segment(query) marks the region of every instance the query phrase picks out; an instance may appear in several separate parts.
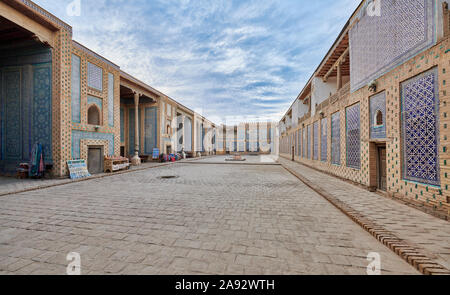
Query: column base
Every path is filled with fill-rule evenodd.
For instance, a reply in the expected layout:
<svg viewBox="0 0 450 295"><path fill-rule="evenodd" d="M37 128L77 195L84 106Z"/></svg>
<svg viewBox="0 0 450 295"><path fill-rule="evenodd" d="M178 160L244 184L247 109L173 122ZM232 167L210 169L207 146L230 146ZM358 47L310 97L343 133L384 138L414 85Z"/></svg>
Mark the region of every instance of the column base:
<svg viewBox="0 0 450 295"><path fill-rule="evenodd" d="M137 166L141 165L141 160L139 156L137 155L135 155L132 159L131 163L133 166Z"/></svg>

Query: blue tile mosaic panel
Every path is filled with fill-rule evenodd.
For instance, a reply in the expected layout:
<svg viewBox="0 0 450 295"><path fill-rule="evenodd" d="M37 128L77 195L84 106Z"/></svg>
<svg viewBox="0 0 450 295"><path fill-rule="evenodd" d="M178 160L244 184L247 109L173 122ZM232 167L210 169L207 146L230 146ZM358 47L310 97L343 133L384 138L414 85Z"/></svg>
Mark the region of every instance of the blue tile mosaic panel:
<svg viewBox="0 0 450 295"><path fill-rule="evenodd" d="M361 153L360 120L360 104L358 103L346 109L346 143L347 167L358 169L360 169L361 165Z"/></svg>
<svg viewBox="0 0 450 295"><path fill-rule="evenodd" d="M72 158L73 160L80 159L80 144L82 139L101 140L107 140L109 145L108 146L108 155L112 156L113 154L114 156L114 134L100 133L88 132L76 130L72 130Z"/></svg>
<svg viewBox="0 0 450 295"><path fill-rule="evenodd" d="M296 131L293 135L294 140L293 144L294 150L294 156L297 152L297 140L298 140L297 136L297 132Z"/></svg>
<svg viewBox="0 0 450 295"><path fill-rule="evenodd" d="M21 81L20 83L21 75L21 70L14 70L12 71L3 72L3 78L4 92L2 96L3 102L2 102L4 110L2 110L3 124L4 143L3 150L3 159L10 160L20 160L22 156L20 146L22 146L21 142L22 138L21 125L22 120L21 103Z"/></svg>
<svg viewBox="0 0 450 295"><path fill-rule="evenodd" d="M327 151L328 153L327 144L327 128L328 120L329 119L325 118L321 120L321 161L323 162L327 162L328 158L328 156Z"/></svg>
<svg viewBox="0 0 450 295"><path fill-rule="evenodd" d="M402 126L403 148L403 173L404 179L417 182L439 186L440 185L439 146L439 104L438 75L437 68L433 69L405 82L401 84L402 107Z"/></svg>
<svg viewBox="0 0 450 295"><path fill-rule="evenodd" d="M386 94L384 91L370 98L370 137L374 139L382 139L386 138ZM378 115L381 117L381 122L377 122L379 121Z"/></svg>
<svg viewBox="0 0 450 295"><path fill-rule="evenodd" d="M0 68L0 171L3 173L15 173L18 163L29 161L31 151L35 143L39 143L43 145L45 163L49 164L53 162L52 151L52 63L37 63L23 66ZM34 61L36 57L30 56L30 61Z"/></svg>
<svg viewBox="0 0 450 295"><path fill-rule="evenodd" d="M76 123L81 123L81 114L80 110L81 98L81 63L80 58L76 55L72 55L72 62L71 85L71 101L72 117L72 121Z"/></svg>
<svg viewBox="0 0 450 295"><path fill-rule="evenodd" d="M109 126L114 127L114 76L112 73L108 73L108 120Z"/></svg>
<svg viewBox="0 0 450 295"><path fill-rule="evenodd" d="M436 1L426 0L385 0L378 1L381 5L381 15L370 16L367 12L367 6L371 1L366 1L357 16L359 20L351 29L349 33L350 43L351 83L351 91L353 92L366 85L372 80L376 79L383 74L436 43L436 13L435 9Z"/></svg>
<svg viewBox="0 0 450 295"><path fill-rule="evenodd" d="M103 69L89 62L88 63L88 72L87 74L88 86L97 90L102 91L103 89Z"/></svg>
<svg viewBox="0 0 450 295"><path fill-rule="evenodd" d="M314 160L318 160L319 156L318 154L319 150L319 121L316 121L313 125L313 146L314 150L313 151L313 158Z"/></svg>
<svg viewBox="0 0 450 295"><path fill-rule="evenodd" d="M297 131L297 136L298 140L297 145L297 154L300 158L301 157L301 153L302 141L302 133L301 129Z"/></svg>
<svg viewBox="0 0 450 295"><path fill-rule="evenodd" d="M341 155L340 151L341 147L340 124L340 112L337 112L332 115L331 129L332 135L331 133L332 145L332 164L337 165L341 165Z"/></svg>
<svg viewBox="0 0 450 295"><path fill-rule="evenodd" d="M303 148L302 150L303 158L307 158L307 148L308 144L307 133L307 128L303 128Z"/></svg>
<svg viewBox="0 0 450 295"><path fill-rule="evenodd" d="M125 125L124 127L125 121L125 110L122 108L120 108L120 132L121 142L124 143L125 141Z"/></svg>
<svg viewBox="0 0 450 295"><path fill-rule="evenodd" d="M4 118L3 109L3 86L3 75L1 69L0 72L0 160L4 159L3 158L3 145L4 147L3 140L3 116Z"/></svg>
<svg viewBox="0 0 450 295"><path fill-rule="evenodd" d="M145 136L144 140L145 154L150 155L152 154L154 148L157 148L157 108L155 107L151 107L149 108L145 108L145 123L144 130Z"/></svg>
<svg viewBox="0 0 450 295"><path fill-rule="evenodd" d="M32 123L33 133L33 143L38 143L42 144L46 162L52 162L52 89L51 66L50 64L45 65L35 66L33 70L33 111L32 109L33 117Z"/></svg>
<svg viewBox="0 0 450 295"><path fill-rule="evenodd" d="M307 136L307 157L308 159L312 159L311 143L312 135L312 125L309 125L307 129L308 129Z"/></svg>

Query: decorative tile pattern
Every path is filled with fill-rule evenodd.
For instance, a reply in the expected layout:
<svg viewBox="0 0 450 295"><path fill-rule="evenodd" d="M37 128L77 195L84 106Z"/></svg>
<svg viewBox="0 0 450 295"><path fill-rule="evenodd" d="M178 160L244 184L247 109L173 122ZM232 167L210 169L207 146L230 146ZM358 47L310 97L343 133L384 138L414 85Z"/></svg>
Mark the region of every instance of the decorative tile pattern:
<svg viewBox="0 0 450 295"><path fill-rule="evenodd" d="M382 139L386 138L386 127L387 123L386 118L386 94L384 91L370 98L370 137L374 139ZM382 125L377 125L377 115L380 111L382 115Z"/></svg>
<svg viewBox="0 0 450 295"><path fill-rule="evenodd" d="M72 27L69 25L65 23L55 16L40 7L31 1L25 0L18 0L21 2L25 5L33 10L37 13L45 17L52 22L62 27L70 33L70 37L72 34Z"/></svg>
<svg viewBox="0 0 450 295"><path fill-rule="evenodd" d="M402 93L402 123L403 151L404 155L403 158L404 164L403 171L405 179L433 185L440 185L439 150L438 152L439 140L439 118L438 77L437 68L433 69L403 83L401 87Z"/></svg>
<svg viewBox="0 0 450 295"><path fill-rule="evenodd" d="M315 121L313 125L313 160L318 160L319 158L319 121Z"/></svg>
<svg viewBox="0 0 450 295"><path fill-rule="evenodd" d="M396 66L401 64L412 57L435 44L436 40L435 33L436 22L435 17L435 1L425 0L384 0L379 2L381 3L381 16L371 16L367 15L365 7L360 10L359 21L349 32L350 42L351 84L351 91L353 92L366 85L372 80L376 79L380 76ZM371 1L366 1L366 5Z"/></svg>
<svg viewBox="0 0 450 295"><path fill-rule="evenodd" d="M108 73L108 123L110 127L114 127L114 99L115 95L114 90L114 76L112 73Z"/></svg>
<svg viewBox="0 0 450 295"><path fill-rule="evenodd" d="M77 55L73 54L72 57L72 61L71 88L71 97L72 117L72 121L77 123L81 123L81 66L81 60Z"/></svg>
<svg viewBox="0 0 450 295"><path fill-rule="evenodd" d="M13 71L8 71L3 73L4 85L4 96L3 100L5 109L4 114L4 130L3 134L5 134L4 143L4 148L3 157L7 160L21 160L21 149L19 148L21 145L21 123L22 119L21 112L21 96L20 92L21 82L21 70L15 70Z"/></svg>
<svg viewBox="0 0 450 295"><path fill-rule="evenodd" d="M145 141L144 146L145 154L150 155L153 153L153 149L158 147L157 146L157 109L156 107L153 107L149 108L145 108L145 121L144 132L145 136L144 139Z"/></svg>
<svg viewBox="0 0 450 295"><path fill-rule="evenodd" d="M307 148L308 144L307 133L307 128L304 128L303 131L303 147L302 151L303 155L303 158L307 158Z"/></svg>
<svg viewBox="0 0 450 295"><path fill-rule="evenodd" d="M337 112L332 115L331 137L332 143L332 164L337 165L341 165L341 155L340 151L341 147L340 124L340 112Z"/></svg>
<svg viewBox="0 0 450 295"><path fill-rule="evenodd" d="M120 137L121 143L124 143L125 141L125 109L121 108L120 109Z"/></svg>
<svg viewBox="0 0 450 295"><path fill-rule="evenodd" d="M38 143L42 144L46 163L52 163L52 106L51 64L35 66L33 72L33 85L34 83L33 92L33 125L33 142L30 144Z"/></svg>
<svg viewBox="0 0 450 295"><path fill-rule="evenodd" d="M88 86L97 90L102 91L103 89L103 69L89 62L88 63L88 72L87 76Z"/></svg>
<svg viewBox="0 0 450 295"><path fill-rule="evenodd" d="M346 139L347 161L347 167L358 169L362 168L361 167L361 149L360 118L360 104L358 103L346 109Z"/></svg>
<svg viewBox="0 0 450 295"><path fill-rule="evenodd" d="M312 134L312 125L309 125L307 129L307 158L310 159L312 158L311 144Z"/></svg>
<svg viewBox="0 0 450 295"><path fill-rule="evenodd" d="M3 119L4 119L4 115L3 110L4 110L3 105L3 74L1 70L0 71L0 160L4 159L3 158L3 149L4 145L3 140L4 132L3 128L4 124Z"/></svg>
<svg viewBox="0 0 450 295"><path fill-rule="evenodd" d="M327 128L328 120L329 119L325 118L321 120L321 161L323 162L327 162L328 158L327 139Z"/></svg>
<svg viewBox="0 0 450 295"><path fill-rule="evenodd" d="M297 132L298 143L297 148L297 156L301 157L302 141L302 129L299 129Z"/></svg>
<svg viewBox="0 0 450 295"><path fill-rule="evenodd" d="M102 141L104 140L108 141L109 144L108 149L108 155L114 155L114 134L96 133L92 132L88 132L76 130L72 130L72 158L73 160L80 159L81 157L81 141L84 140L98 140Z"/></svg>

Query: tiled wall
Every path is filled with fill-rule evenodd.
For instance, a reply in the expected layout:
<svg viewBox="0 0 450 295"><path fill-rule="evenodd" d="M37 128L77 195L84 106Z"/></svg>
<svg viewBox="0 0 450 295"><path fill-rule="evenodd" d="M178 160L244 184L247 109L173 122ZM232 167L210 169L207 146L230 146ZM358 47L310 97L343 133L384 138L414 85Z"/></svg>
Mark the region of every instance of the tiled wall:
<svg viewBox="0 0 450 295"><path fill-rule="evenodd" d="M102 145L103 140L109 141L109 147L104 151L110 155L120 155L120 76L119 69L100 59L90 53L90 51L77 44L73 44L72 49L71 59L77 67L71 71L71 78L75 85L72 85L72 89L79 89L79 95L73 92L71 97L77 101L72 100L70 104L73 110L70 117L72 130L70 150L70 159L87 157L81 149L80 141L99 143L95 145ZM97 127L88 124L87 111L91 105L96 105L101 111L101 125Z"/></svg>
<svg viewBox="0 0 450 295"><path fill-rule="evenodd" d="M327 162L315 161L305 157L306 142L302 149L303 157L296 156L296 160L318 169L367 186L373 185L373 164L369 150L373 151L372 144L381 138L374 133L370 137L370 132L373 126L373 113L370 105L374 106L374 100L381 97L381 101L385 98L385 126L386 138L381 141L386 143L387 153L387 189L390 194L412 200L417 201L437 209L450 210L449 198L450 194L450 156L449 147L450 103L449 99L450 87L450 39L445 39L436 45L394 69L377 80L378 86L375 94L371 92L365 87L351 94L347 91L343 91L340 99L322 110L325 118L334 118L327 121ZM403 162L404 164L404 140L402 134L402 85L416 79L430 71L437 71L436 85L439 96L438 111L438 135L437 150L440 169L439 172L440 186L422 182L405 180ZM360 168L356 169L348 166L347 131L348 122L346 117L347 109L359 103L360 113ZM299 123L308 127L320 118L320 113L315 116ZM291 158L289 148L281 146L281 150L286 152L280 154L287 158ZM331 139L340 141L340 152ZM289 136L301 128L288 130ZM286 136L279 141L286 144ZM308 149L312 146L309 142ZM351 164L356 164L353 159ZM335 123L339 124L337 129ZM346 85L347 90L350 85ZM429 146L433 146L432 141Z"/></svg>

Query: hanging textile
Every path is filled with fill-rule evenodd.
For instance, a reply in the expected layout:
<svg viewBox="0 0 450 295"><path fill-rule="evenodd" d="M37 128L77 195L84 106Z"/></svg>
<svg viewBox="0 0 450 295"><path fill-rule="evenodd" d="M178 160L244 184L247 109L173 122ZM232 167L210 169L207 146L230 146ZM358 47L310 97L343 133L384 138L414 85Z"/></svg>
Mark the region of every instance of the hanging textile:
<svg viewBox="0 0 450 295"><path fill-rule="evenodd" d="M43 146L38 143L33 146L33 148L30 157L30 164L29 177L43 177L45 169L44 158Z"/></svg>

